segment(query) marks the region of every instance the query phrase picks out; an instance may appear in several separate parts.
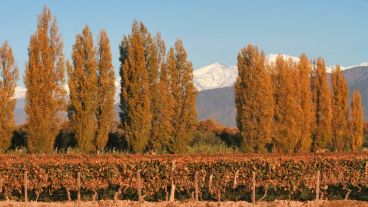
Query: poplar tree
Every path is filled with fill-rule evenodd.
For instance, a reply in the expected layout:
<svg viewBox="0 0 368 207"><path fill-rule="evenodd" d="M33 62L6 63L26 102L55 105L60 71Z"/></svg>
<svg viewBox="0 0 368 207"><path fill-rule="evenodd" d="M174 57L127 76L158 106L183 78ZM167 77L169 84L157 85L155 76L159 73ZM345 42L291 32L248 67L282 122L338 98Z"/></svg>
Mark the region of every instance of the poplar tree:
<svg viewBox="0 0 368 207"><path fill-rule="evenodd" d="M326 72L325 63L322 58L318 58L317 63L312 72L312 87L314 110L313 137L312 142L312 151L315 152L320 149L326 149L324 148L332 149L331 124L332 115L331 102L331 96L327 80L327 76Z"/></svg>
<svg viewBox="0 0 368 207"><path fill-rule="evenodd" d="M28 51L28 61L26 67L24 79L25 85L27 89L25 105L25 110L27 118L28 145L30 152L52 152L54 144L55 136L60 132L62 116L65 109L65 96L66 92L64 86L65 65L63 51L63 45L62 41L55 18L51 16L51 11L45 6L42 13L38 18L37 31L31 36Z"/></svg>
<svg viewBox="0 0 368 207"><path fill-rule="evenodd" d="M347 143L348 122L349 116L348 102L349 92L348 86L344 75L341 70L339 65L336 65L335 69L333 70L331 75L332 93L332 125L333 147L333 151L343 151Z"/></svg>
<svg viewBox="0 0 368 207"><path fill-rule="evenodd" d="M106 145L108 140L108 135L115 117L114 107L115 85L115 78L114 69L112 63L112 57L109 39L105 31L101 31L98 43L97 62L98 60L97 77L97 92L98 104L96 113L97 123L97 131L96 136L94 142L97 151L102 151Z"/></svg>
<svg viewBox="0 0 368 207"><path fill-rule="evenodd" d="M120 69L121 83L120 106L121 110L120 117L126 140L131 150L136 153L142 153L147 147L150 134L152 117L151 108L151 101L147 65L145 54L145 37L142 33L142 24L135 22L132 27L132 33L128 36L124 36L120 48L120 59L121 65Z"/></svg>
<svg viewBox="0 0 368 207"><path fill-rule="evenodd" d="M299 106L301 110L301 114L298 118L299 123L299 127L297 145L296 152L311 152L312 134L313 112L313 104L312 99L311 84L310 77L312 69L311 64L306 55L302 54L297 65L296 75L296 79L297 83L294 85L298 86L298 92L297 97Z"/></svg>
<svg viewBox="0 0 368 207"><path fill-rule="evenodd" d="M70 98L70 103L68 113L71 125L75 134L79 150L83 152L94 152L96 149L94 142L97 126L96 112L98 104L97 77L97 67L98 67L96 55L96 50L94 47L92 34L88 26L85 26L81 34L77 34L75 42L72 52L73 66L68 63L67 65L69 82Z"/></svg>
<svg viewBox="0 0 368 207"><path fill-rule="evenodd" d="M197 124L197 115L195 103L196 99L197 92L194 86L193 81L193 69L192 64L187 58L187 54L184 48L183 43L180 39L175 42L175 67L170 67L171 88L174 101L174 116L172 120L172 124L174 129L171 146L171 152L178 153L186 151L188 145L192 138L193 132Z"/></svg>
<svg viewBox="0 0 368 207"><path fill-rule="evenodd" d="M274 89L274 107L275 105L274 114L274 127L275 127L273 139L274 148L273 151L278 152L285 152L289 153L294 152L297 147L298 139L298 128L299 130L298 120L301 114L301 109L299 104L297 98L298 87L295 87L295 82L293 79L293 70L294 64L292 59L288 60L284 60L280 54L276 59L276 63L274 65L273 85Z"/></svg>
<svg viewBox="0 0 368 207"><path fill-rule="evenodd" d="M160 125L159 121L160 117L160 108L159 110L160 101L159 80L159 72L160 68L159 63L160 60L158 56L158 42L153 38L152 38L151 34L147 32L147 29L145 29L143 35L145 42L145 57L150 93L150 106L152 115L151 124L151 128L149 137L148 148L151 150L158 151L160 147L161 143L160 137Z"/></svg>
<svg viewBox="0 0 368 207"><path fill-rule="evenodd" d="M10 147L11 143L12 135L15 127L14 112L15 107L16 103L15 94L16 81L18 80L18 68L15 62L12 50L8 42L4 42L0 48L0 127L0 153L4 152Z"/></svg>
<svg viewBox="0 0 368 207"><path fill-rule="evenodd" d="M352 151L360 151L362 147L363 141L364 118L364 113L362 105L361 96L359 90L355 90L353 93L351 102L350 113L349 129L350 131L350 147Z"/></svg>
<svg viewBox="0 0 368 207"><path fill-rule="evenodd" d="M271 142L272 120L273 119L274 105L272 93L272 86L269 74L266 69L265 62L265 54L258 51L258 48L251 45L249 45L240 51L237 58L238 76L234 85L235 95L235 102L237 111L236 118L237 124L242 140L241 149L246 152L266 152L266 144Z"/></svg>
<svg viewBox="0 0 368 207"><path fill-rule="evenodd" d="M150 148L157 152L161 152L170 151L169 147L171 138L173 133L172 118L174 113L173 108L174 100L171 91L170 78L168 71L170 67L175 67L174 51L171 48L170 52L170 58L166 64L165 61L165 44L161 37L159 32L156 37L157 58L158 68L158 76L155 85L157 84L156 89L151 88L151 102L154 98L156 103L151 105L154 110L152 110L153 116L152 123L152 127L150 139Z"/></svg>

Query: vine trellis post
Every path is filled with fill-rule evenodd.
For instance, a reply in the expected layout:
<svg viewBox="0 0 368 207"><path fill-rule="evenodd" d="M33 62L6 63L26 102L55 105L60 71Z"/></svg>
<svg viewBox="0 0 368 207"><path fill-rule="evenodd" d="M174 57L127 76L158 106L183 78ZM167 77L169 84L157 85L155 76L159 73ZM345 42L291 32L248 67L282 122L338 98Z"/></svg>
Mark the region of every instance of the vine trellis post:
<svg viewBox="0 0 368 207"><path fill-rule="evenodd" d="M253 170L252 172L252 204L254 207L256 202L255 198L256 184L256 174Z"/></svg>
<svg viewBox="0 0 368 207"><path fill-rule="evenodd" d="M24 197L26 205L27 205L28 199L28 173L26 169L24 172Z"/></svg>
<svg viewBox="0 0 368 207"><path fill-rule="evenodd" d="M199 175L199 174L196 170L195 175L195 183L194 181L195 187L194 185L195 189L195 201L199 201L199 197L198 199L199 195L199 190L198 181L199 177L198 179Z"/></svg>
<svg viewBox="0 0 368 207"><path fill-rule="evenodd" d="M319 201L320 197L320 170L317 170L316 181L316 201Z"/></svg>
<svg viewBox="0 0 368 207"><path fill-rule="evenodd" d="M137 186L138 200L139 202L143 202L142 191L142 181L141 176L140 174L141 170L138 170L137 173Z"/></svg>
<svg viewBox="0 0 368 207"><path fill-rule="evenodd" d="M174 178L172 176L171 179L171 188L169 201L172 202L174 201L175 197L175 190L176 186L175 188ZM171 167L172 174L174 172L175 168L175 160L173 160L172 163L172 169Z"/></svg>
<svg viewBox="0 0 368 207"><path fill-rule="evenodd" d="M77 174L77 197L78 207L82 206L81 205L81 174L79 171Z"/></svg>

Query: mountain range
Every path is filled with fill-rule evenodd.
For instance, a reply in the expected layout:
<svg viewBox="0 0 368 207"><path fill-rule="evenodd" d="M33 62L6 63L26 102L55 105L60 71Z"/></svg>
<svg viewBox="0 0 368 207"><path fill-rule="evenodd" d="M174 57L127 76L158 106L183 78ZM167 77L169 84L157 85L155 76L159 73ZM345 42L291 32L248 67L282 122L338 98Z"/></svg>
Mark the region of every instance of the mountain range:
<svg viewBox="0 0 368 207"><path fill-rule="evenodd" d="M223 124L230 127L235 127L236 123L235 119L236 113L234 101L234 93L233 86L238 74L237 67L235 66L230 66L218 63L214 63L195 70L193 71L194 83L198 91L197 101L196 103L199 120L210 119L214 119ZM368 63L362 63L362 64L346 67L341 67L349 85L350 95L354 89L359 89L362 95L363 107L368 109ZM23 87L17 86L15 95L17 102L15 113L16 124L21 124L25 122L24 99L27 90ZM115 102L115 110L118 115L119 109L118 105L119 101L120 84L118 80L115 83L116 87ZM269 54L267 57L267 62L270 63L276 61L277 54ZM295 61L299 61L299 58L287 55L283 55L284 58L291 58ZM327 67L327 72L331 72L333 67ZM364 118L368 119L368 114L366 114Z"/></svg>
<svg viewBox="0 0 368 207"><path fill-rule="evenodd" d="M232 127L236 127L236 112L234 100L235 99L233 86L236 79L232 74L237 74L237 68L233 66L227 66L216 63L199 69L193 74L200 73L204 76L201 70L206 71L207 80L202 78L196 80L196 76L194 75L195 83L199 91L197 98L197 108L199 120L210 119L214 119L227 126ZM346 67L341 67L348 83L350 95L356 89L360 90L362 97L362 102L364 109L368 109L368 68L368 63L360 63L362 64ZM277 55L272 54L267 57L267 62L274 62L277 56ZM213 79L216 79L219 87L207 84L209 82ZM299 58L286 55L282 55L286 58L291 58L298 62ZM215 78L207 68L216 68L214 75L216 76ZM330 74L334 66L326 67L327 72ZM219 77L230 77L227 79L219 80ZM368 120L368 110L365 114L365 119ZM220 87L224 82L227 86ZM204 85L211 86L203 89ZM224 68L221 73L218 69Z"/></svg>

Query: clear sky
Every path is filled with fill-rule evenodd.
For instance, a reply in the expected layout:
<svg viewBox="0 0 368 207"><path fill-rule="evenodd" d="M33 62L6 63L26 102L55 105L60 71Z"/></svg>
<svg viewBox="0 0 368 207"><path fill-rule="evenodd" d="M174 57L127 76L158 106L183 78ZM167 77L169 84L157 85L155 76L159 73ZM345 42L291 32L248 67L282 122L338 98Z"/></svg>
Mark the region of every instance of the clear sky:
<svg viewBox="0 0 368 207"><path fill-rule="evenodd" d="M131 23L134 19L143 21L152 33L160 31L168 46L172 46L175 40L180 37L183 41L195 69L216 62L231 65L236 64L236 58L238 51L249 43L255 44L267 53L281 53L298 56L304 51L311 58L322 56L326 59L327 65L339 64L346 66L357 64L368 61L368 0L232 0L82 0L45 0L41 1L31 0L0 0L0 42L8 40L13 48L16 60L23 76L25 63L27 59L27 49L30 36L36 29L37 16L42 10L44 4L48 6L57 18L64 42L64 50L66 57L70 58L71 49L76 34L80 33L86 23L93 31L96 40L99 30L106 29L110 38L116 72L119 68L118 55L118 49L122 36L130 32Z"/></svg>

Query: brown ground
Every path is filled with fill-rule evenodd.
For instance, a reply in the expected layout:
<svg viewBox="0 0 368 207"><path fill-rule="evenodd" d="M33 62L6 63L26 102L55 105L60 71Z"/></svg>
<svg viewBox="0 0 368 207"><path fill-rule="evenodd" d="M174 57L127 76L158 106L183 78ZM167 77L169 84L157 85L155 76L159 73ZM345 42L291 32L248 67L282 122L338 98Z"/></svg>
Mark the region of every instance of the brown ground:
<svg viewBox="0 0 368 207"><path fill-rule="evenodd" d="M234 207L251 207L253 204L244 201L234 202L229 201L225 202L195 202L191 201L185 202L145 202L141 203L134 201L101 201L97 202L89 201L87 202L82 202L80 206L87 207ZM346 200L336 201L320 201L319 205L314 201L305 202L291 201L283 201L285 200L277 201L278 200L270 202L258 202L256 206L259 207L314 207L322 206L331 207L368 207L368 202ZM78 202L57 202L51 203L35 202L31 202L27 205L23 202L6 201L2 201L0 204L1 207L23 207L27 206L30 207L47 207L51 206L56 207L78 207Z"/></svg>

